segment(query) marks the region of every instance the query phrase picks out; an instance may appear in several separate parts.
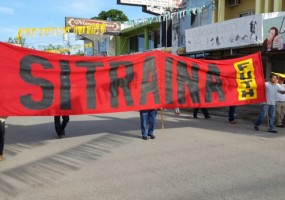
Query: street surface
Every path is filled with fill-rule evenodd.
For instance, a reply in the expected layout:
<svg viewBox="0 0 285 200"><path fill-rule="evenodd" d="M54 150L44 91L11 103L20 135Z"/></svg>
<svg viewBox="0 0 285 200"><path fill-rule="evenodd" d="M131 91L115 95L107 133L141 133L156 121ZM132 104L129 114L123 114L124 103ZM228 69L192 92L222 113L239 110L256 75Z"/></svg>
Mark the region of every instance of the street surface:
<svg viewBox="0 0 285 200"><path fill-rule="evenodd" d="M229 124L226 117L214 116L206 121L199 112L199 119L194 119L191 112L183 111L180 116L174 115L173 110L166 110L163 115L164 129L162 129L161 113L158 112L155 134L157 139L144 141L140 137L139 112L130 112L92 115L70 116L70 122L66 129L66 137L57 140L54 128L53 117L9 117L6 123L6 140L4 154L6 159L0 163L0 200L142 200L285 200L285 129L278 128L279 133L275 134L266 132L267 128L264 124L257 133L253 128L253 122L239 119L237 124Z"/></svg>

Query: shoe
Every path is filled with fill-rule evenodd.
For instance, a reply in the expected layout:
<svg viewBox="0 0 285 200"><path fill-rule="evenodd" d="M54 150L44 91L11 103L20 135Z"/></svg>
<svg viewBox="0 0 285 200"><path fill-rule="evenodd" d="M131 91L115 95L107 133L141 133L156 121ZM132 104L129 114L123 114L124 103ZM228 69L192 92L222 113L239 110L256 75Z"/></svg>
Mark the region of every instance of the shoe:
<svg viewBox="0 0 285 200"><path fill-rule="evenodd" d="M255 125L254 124L254 129L257 131L259 131L259 127Z"/></svg>
<svg viewBox="0 0 285 200"><path fill-rule="evenodd" d="M207 119L211 118L210 114L209 116L205 117L205 119Z"/></svg>
<svg viewBox="0 0 285 200"><path fill-rule="evenodd" d="M4 158L1 154L0 156L0 161L3 161L4 159Z"/></svg>
<svg viewBox="0 0 285 200"><path fill-rule="evenodd" d="M65 136L65 130L62 131L62 136Z"/></svg>
<svg viewBox="0 0 285 200"><path fill-rule="evenodd" d="M197 116L193 116L193 118L197 119L198 117Z"/></svg>
<svg viewBox="0 0 285 200"><path fill-rule="evenodd" d="M180 114L180 113L175 111L174 113L179 116Z"/></svg>
<svg viewBox="0 0 285 200"><path fill-rule="evenodd" d="M151 139L155 139L155 136L153 135L148 135Z"/></svg>
<svg viewBox="0 0 285 200"><path fill-rule="evenodd" d="M278 125L275 127L284 128L284 126L282 125Z"/></svg>
<svg viewBox="0 0 285 200"><path fill-rule="evenodd" d="M147 140L147 137L146 136L142 136L143 141L144 140Z"/></svg>
<svg viewBox="0 0 285 200"><path fill-rule="evenodd" d="M273 133L277 133L279 132L273 129L267 131Z"/></svg>
<svg viewBox="0 0 285 200"><path fill-rule="evenodd" d="M62 138L62 134L59 134L58 137L58 139L61 139Z"/></svg>
<svg viewBox="0 0 285 200"><path fill-rule="evenodd" d="M234 124L236 124L238 122L234 120L230 121L229 122L229 123Z"/></svg>

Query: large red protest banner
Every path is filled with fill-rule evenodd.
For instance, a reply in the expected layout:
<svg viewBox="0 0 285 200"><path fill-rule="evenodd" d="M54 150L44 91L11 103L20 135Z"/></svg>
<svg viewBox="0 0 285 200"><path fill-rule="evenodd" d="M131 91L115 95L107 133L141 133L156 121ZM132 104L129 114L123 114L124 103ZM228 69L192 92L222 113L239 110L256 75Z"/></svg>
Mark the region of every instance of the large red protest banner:
<svg viewBox="0 0 285 200"><path fill-rule="evenodd" d="M259 53L235 59L225 60L201 60L182 57L159 51L155 51L138 54L112 57L94 57L72 56L43 52L16 46L0 42L0 81L0 116L36 116L41 115L45 116L102 113L149 109L154 108L214 107L234 105L241 105L261 102L265 102L264 78L261 60Z"/></svg>

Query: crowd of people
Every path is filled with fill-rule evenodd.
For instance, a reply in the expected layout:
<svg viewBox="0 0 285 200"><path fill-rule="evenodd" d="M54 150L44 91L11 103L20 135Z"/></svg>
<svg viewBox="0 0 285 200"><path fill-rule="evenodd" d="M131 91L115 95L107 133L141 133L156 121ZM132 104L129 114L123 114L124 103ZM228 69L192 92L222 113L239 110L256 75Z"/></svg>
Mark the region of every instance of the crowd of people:
<svg viewBox="0 0 285 200"><path fill-rule="evenodd" d="M269 81L265 82L266 98L266 102L262 103L261 104L260 112L254 123L254 129L259 132L259 127L264 121L267 116L268 121L267 124L268 128L268 132L277 133L277 130L274 129L275 126L284 128L283 121L285 113L285 89L284 78L275 74L271 74ZM140 110L140 118L141 136L143 140L156 139L154 134L157 114L157 109L150 109L148 110ZM70 119L69 116L54 116L54 122L55 130L57 134L58 138L62 138L65 134L65 129ZM5 137L5 121L8 117L0 116L0 161L4 160L3 154ZM206 120L207 119L211 118L207 108L194 108L193 113L193 118L198 118L198 113L199 109L201 110ZM235 118L235 114L236 106L232 105L234 106L229 106L228 119L229 123L236 124ZM175 107L175 114L178 115L180 114L180 109Z"/></svg>

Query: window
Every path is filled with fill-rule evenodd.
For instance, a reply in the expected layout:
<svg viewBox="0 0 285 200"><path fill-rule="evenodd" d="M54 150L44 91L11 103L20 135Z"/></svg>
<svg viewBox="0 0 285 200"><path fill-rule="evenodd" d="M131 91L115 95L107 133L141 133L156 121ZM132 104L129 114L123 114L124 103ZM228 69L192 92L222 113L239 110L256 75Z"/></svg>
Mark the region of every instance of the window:
<svg viewBox="0 0 285 200"><path fill-rule="evenodd" d="M156 30L152 32L149 32L149 47L150 51L152 49L159 48L160 46L159 41L160 43L160 31L158 30Z"/></svg>
<svg viewBox="0 0 285 200"><path fill-rule="evenodd" d="M129 38L129 51L130 53L139 52L143 52L148 49L145 49L145 41L144 34L138 34L140 35L133 36ZM149 32L148 37L148 43L150 51L152 49L159 48L160 46L160 32L159 30L155 30L151 32Z"/></svg>
<svg viewBox="0 0 285 200"><path fill-rule="evenodd" d="M142 34L139 35L130 37L129 41L130 43L130 49L129 47L130 53L137 52L143 52L145 48L144 45L144 35Z"/></svg>
<svg viewBox="0 0 285 200"><path fill-rule="evenodd" d="M201 13L197 11L196 10L196 14L195 15L192 11L191 14L191 28L209 24L209 13L208 9L203 9Z"/></svg>
<svg viewBox="0 0 285 200"><path fill-rule="evenodd" d="M238 17L243 17L251 15L255 15L255 11L254 10L250 10L250 11L243 12L238 14Z"/></svg>

